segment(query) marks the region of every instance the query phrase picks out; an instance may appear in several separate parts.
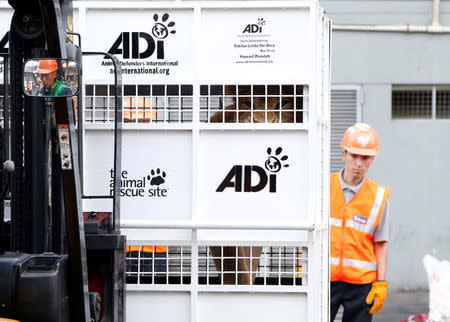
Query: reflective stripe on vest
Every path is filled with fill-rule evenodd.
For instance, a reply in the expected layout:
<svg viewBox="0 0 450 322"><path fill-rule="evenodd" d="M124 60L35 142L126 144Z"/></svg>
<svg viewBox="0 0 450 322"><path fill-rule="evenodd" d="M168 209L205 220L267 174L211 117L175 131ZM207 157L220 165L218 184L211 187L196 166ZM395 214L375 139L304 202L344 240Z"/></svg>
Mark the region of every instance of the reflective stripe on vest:
<svg viewBox="0 0 450 322"><path fill-rule="evenodd" d="M57 80L56 81L52 88L50 94L49 92L49 96L59 96L65 88L67 88L68 87L61 82Z"/></svg>
<svg viewBox="0 0 450 322"><path fill-rule="evenodd" d="M339 177L339 172L331 175L330 181L331 187L330 210L330 273L331 281L342 281L355 284L363 284L370 283L377 279L377 263L374 249L373 238L374 232L380 220L385 203L390 193L390 189L384 188L366 178L359 190L350 201L346 205Z"/></svg>
<svg viewBox="0 0 450 322"><path fill-rule="evenodd" d="M343 265L346 266L364 269L371 270L376 270L377 268L377 264L370 262L357 260L351 259L344 259L343 261ZM338 266L339 264L339 258L334 257L330 257L330 264L333 265Z"/></svg>

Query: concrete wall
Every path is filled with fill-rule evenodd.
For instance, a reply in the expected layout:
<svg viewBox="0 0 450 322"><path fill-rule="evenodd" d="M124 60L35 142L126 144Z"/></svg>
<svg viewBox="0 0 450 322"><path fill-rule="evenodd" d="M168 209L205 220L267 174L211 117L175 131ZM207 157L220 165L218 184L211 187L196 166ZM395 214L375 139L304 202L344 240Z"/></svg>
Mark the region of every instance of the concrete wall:
<svg viewBox="0 0 450 322"><path fill-rule="evenodd" d="M450 259L450 212L448 204L450 192L450 120L404 120L391 118L391 86L405 84L450 84L450 67L448 55L450 51L450 35L434 35L358 32L333 32L332 84L360 84L363 89L363 100L362 119L376 129L380 137L381 153L376 159L368 175L380 184L393 188L390 203L390 246L387 278L395 289L427 288L427 279L422 260L425 254L433 254L439 259ZM353 23L368 24L427 24L431 22L432 5L431 1L321 1L335 24ZM441 1L441 22L450 24L450 1Z"/></svg>

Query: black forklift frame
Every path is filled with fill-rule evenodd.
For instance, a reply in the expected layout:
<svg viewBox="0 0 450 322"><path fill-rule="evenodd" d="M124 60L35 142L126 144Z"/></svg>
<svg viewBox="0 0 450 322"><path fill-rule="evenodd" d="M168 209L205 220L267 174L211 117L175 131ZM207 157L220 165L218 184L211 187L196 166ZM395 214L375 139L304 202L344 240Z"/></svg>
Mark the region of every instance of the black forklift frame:
<svg viewBox="0 0 450 322"><path fill-rule="evenodd" d="M0 56L3 61L3 95L4 105L3 114L4 118L2 142L0 142L0 166L3 166L3 161L9 159L9 120L10 116L9 99L9 86L6 84L9 84L9 72L8 74L9 66L8 64L9 60L9 50L5 47L8 42L9 38L9 32L8 30L0 41ZM0 205L0 253L6 250L7 240L8 235L6 233L4 222L4 200L2 205ZM4 177L3 174L0 178L0 185L4 187L6 183L4 181Z"/></svg>
<svg viewBox="0 0 450 322"><path fill-rule="evenodd" d="M69 283L70 321L91 321L92 313L88 283L88 271L87 254L89 250L112 254L103 256L103 261L95 261L95 265L114 265L114 271L109 288L112 294L106 308L109 312L107 321L125 321L125 237L120 235L120 187L122 134L122 83L120 63L117 58L106 53L90 52L81 54L105 56L113 61L115 72L114 174L112 223L109 233L85 234L82 209L82 146L81 135L82 131L83 109L78 107L78 134L76 126L76 117L69 98L56 97L43 99L44 103L38 103L43 98L22 97L21 81L18 73L25 57L30 58L31 46L26 47L24 38L16 37L12 45L10 32L0 40L0 54L4 61L5 71L4 75L5 125L4 132L8 141L2 154L4 158L16 160L21 169L18 177L22 186L26 175L33 177L31 187L19 188L19 194L14 202L19 206L11 216L11 250L38 253L52 249L63 253L66 246L69 254L68 268L70 273ZM37 174L44 164L48 166L50 161L46 155L51 153L51 142L49 113L53 108L56 125L69 126L70 146L73 165L71 169L60 170L54 175L61 177L60 182L52 183L51 188L59 191L61 212L64 216L59 224L63 224L65 217L67 245L56 246L59 241L39 240L42 235L53 235L45 227L53 219L43 218L50 215L44 212L31 215L24 210L25 196L28 191L33 195L43 197L37 208L44 206L51 191L41 192L44 173ZM46 56L67 59L66 44L63 37L71 33L64 30L62 20L63 6L71 6L70 0L39 0L29 5L39 6L46 39ZM0 234L4 235L3 206L0 212ZM18 115L11 115L8 106L14 106L21 110ZM40 119L44 121L45 126L40 128L32 122ZM23 136L30 138L37 137L36 144L24 141ZM17 128L26 120L33 128ZM10 0L16 10L24 7L17 2ZM42 57L42 50L33 52L31 57ZM9 40L10 44L9 53L2 49ZM58 230L56 235L62 240L63 230ZM52 168L60 161L52 157ZM29 162L22 163L22 157L31 158ZM11 79L8 79L8 69L11 68ZM35 134L47 133L45 138ZM44 109L32 108L41 105ZM81 78L79 88L83 90ZM34 207L27 204L27 210ZM3 175L0 181L3 187ZM88 198L102 196L84 196ZM25 55L24 48L29 49ZM13 56L15 61L9 63ZM16 191L13 186L10 191Z"/></svg>

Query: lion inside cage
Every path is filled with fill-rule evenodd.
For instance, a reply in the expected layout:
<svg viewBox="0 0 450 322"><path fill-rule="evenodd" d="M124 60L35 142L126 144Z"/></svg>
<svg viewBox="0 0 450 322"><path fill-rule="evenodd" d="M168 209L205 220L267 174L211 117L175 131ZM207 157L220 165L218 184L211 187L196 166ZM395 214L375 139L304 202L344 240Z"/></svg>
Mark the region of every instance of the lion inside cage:
<svg viewBox="0 0 450 322"><path fill-rule="evenodd" d="M225 100L219 102L227 101L226 98L231 98L230 103L222 109L215 112L209 120L210 123L303 123L303 86L297 85L225 85L222 91L219 87L219 91L215 93L211 90L211 94L224 94ZM210 249L217 270L222 283L228 285L252 285L254 284L262 250L261 246L226 246L222 247L218 246L211 246Z"/></svg>

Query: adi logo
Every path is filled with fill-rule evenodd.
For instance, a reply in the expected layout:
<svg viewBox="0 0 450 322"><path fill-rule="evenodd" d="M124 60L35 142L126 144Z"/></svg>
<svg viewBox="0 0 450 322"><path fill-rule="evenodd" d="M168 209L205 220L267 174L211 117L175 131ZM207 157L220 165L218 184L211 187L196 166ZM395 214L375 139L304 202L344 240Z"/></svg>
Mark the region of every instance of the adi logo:
<svg viewBox="0 0 450 322"><path fill-rule="evenodd" d="M282 148L278 147L273 155L270 146L267 150L267 158L264 164L264 168L257 165L234 165L230 170L217 189L216 192L222 192L227 188L234 188L235 192L258 192L264 189L269 183L269 192L274 194L277 190L277 174L283 167L287 167L290 165L283 163L288 159L288 155L281 156ZM258 178L257 182L252 180L252 172Z"/></svg>
<svg viewBox="0 0 450 322"><path fill-rule="evenodd" d="M164 59L164 41L168 36L170 34L175 34L176 32L173 28L176 22L170 21L168 12L162 15L161 20L158 14L153 15L154 24L151 30L152 35L143 31L137 32L122 32L115 41L111 48L107 52L115 55L122 55L123 59L146 59L153 55L156 49L156 59ZM145 47L141 46L143 43L147 45Z"/></svg>
<svg viewBox="0 0 450 322"><path fill-rule="evenodd" d="M262 33L262 28L266 23L264 19L262 18L258 18L258 22L255 24L250 24L246 25L246 26L242 33Z"/></svg>

